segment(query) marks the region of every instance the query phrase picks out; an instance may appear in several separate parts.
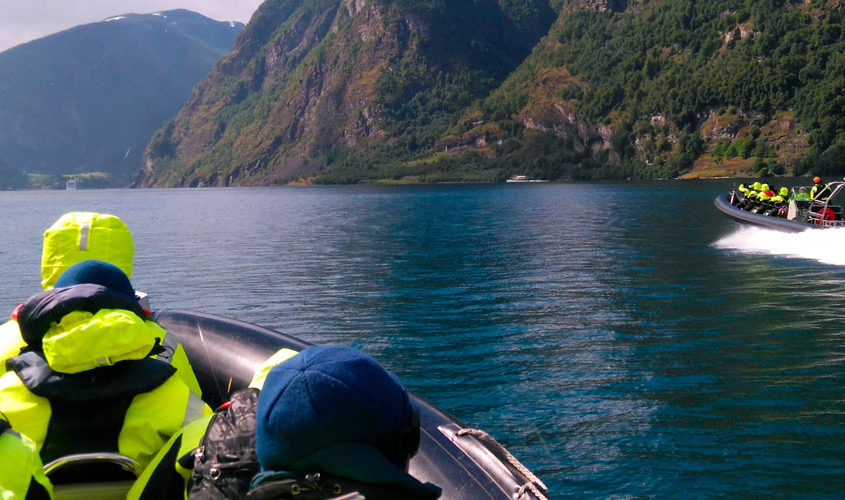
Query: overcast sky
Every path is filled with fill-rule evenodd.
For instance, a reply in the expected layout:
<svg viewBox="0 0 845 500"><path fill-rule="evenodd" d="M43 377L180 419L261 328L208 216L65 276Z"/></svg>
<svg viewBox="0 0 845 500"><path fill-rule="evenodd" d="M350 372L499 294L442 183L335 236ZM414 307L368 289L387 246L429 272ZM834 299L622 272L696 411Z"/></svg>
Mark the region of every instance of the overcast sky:
<svg viewBox="0 0 845 500"><path fill-rule="evenodd" d="M238 21L246 24L254 12L264 0L0 0L0 52L19 44L49 35L82 24L100 21L109 17L129 13L147 13L182 8L194 11L219 21Z"/></svg>

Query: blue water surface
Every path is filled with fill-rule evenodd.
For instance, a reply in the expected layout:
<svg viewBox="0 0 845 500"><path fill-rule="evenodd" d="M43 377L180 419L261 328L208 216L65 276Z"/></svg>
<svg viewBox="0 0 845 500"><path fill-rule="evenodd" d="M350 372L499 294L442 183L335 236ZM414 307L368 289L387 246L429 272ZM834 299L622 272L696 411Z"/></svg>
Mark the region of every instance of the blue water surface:
<svg viewBox="0 0 845 500"><path fill-rule="evenodd" d="M126 220L136 239L134 286L150 293L153 309L189 309L226 315L266 326L321 344L349 345L365 350L402 377L412 390L469 425L489 431L550 487L550 498L841 498L845 489L843 302L845 268L802 254L802 236L745 232L713 209L712 199L731 185L728 181L670 182L643 184L444 185L430 186L0 192L0 211L7 226L0 237L0 311L7 311L38 290L41 234L60 214L74 209L113 213ZM768 249L787 243L800 250L781 255L753 247L766 238ZM750 244L718 244L727 237ZM807 248L826 244L807 239Z"/></svg>

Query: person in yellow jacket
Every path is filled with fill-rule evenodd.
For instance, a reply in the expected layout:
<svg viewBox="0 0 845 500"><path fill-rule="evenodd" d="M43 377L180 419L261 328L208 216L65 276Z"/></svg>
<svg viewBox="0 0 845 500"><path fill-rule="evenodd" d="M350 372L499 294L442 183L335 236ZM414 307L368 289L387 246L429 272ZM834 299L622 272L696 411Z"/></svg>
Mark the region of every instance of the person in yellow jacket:
<svg viewBox="0 0 845 500"><path fill-rule="evenodd" d="M782 205L788 200L789 196L789 190L785 187L780 187L770 199L771 202L777 205Z"/></svg>
<svg viewBox="0 0 845 500"><path fill-rule="evenodd" d="M160 351L165 333L138 304L130 281L118 267L102 261L88 260L71 266L56 280L54 288L31 297L14 311L26 348L6 362L9 370L0 377L0 408L14 428L34 441L44 464L67 454L105 451L119 453L145 466L170 437L191 421L211 413L211 409L178 377L173 365L151 356Z"/></svg>
<svg viewBox="0 0 845 500"><path fill-rule="evenodd" d="M0 497L4 500L24 499L31 500L48 500L53 498L53 487L42 470L42 462L37 452L35 443L26 436L12 430L11 426L4 416L0 415L0 457L2 457L2 466L0 466Z"/></svg>
<svg viewBox="0 0 845 500"><path fill-rule="evenodd" d="M85 260L100 260L114 265L131 278L134 253L134 245L132 236L126 224L115 215L90 212L70 212L63 215L44 232L41 269L41 285L45 291L53 288L58 278L71 266ZM157 357L172 364L177 370L177 374L188 386L194 394L201 396L201 389L183 347L169 334L162 339L163 350ZM25 345L16 321L12 320L0 325L0 374L5 368L5 360L17 355Z"/></svg>
<svg viewBox="0 0 845 500"><path fill-rule="evenodd" d="M819 201L823 201L827 200L832 192L829 184L823 182L820 177L817 176L813 178L813 186L811 187L810 196L813 199L818 199Z"/></svg>

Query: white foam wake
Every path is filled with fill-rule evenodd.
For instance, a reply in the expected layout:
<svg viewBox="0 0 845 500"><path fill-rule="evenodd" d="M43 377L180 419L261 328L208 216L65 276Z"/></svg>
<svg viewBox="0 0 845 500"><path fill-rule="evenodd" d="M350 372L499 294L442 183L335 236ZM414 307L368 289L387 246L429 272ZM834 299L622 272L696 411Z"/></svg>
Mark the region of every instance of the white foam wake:
<svg viewBox="0 0 845 500"><path fill-rule="evenodd" d="M734 250L745 253L765 254L816 260L823 263L840 266L845 266L845 228L819 230L811 229L798 233L789 233L749 226L744 226L737 231L722 238L713 245L718 248Z"/></svg>

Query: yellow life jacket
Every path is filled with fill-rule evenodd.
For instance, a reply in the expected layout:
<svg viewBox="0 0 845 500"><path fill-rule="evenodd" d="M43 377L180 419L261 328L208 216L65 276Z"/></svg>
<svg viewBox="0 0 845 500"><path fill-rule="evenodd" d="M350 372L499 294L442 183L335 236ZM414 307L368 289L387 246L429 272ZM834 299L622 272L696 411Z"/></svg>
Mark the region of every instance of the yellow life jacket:
<svg viewBox="0 0 845 500"><path fill-rule="evenodd" d="M26 344L21 336L19 326L15 320L10 320L0 324L0 372L5 371L5 360L17 355Z"/></svg>
<svg viewBox="0 0 845 500"><path fill-rule="evenodd" d="M134 395L119 422L119 431L116 437L117 449L79 449L59 443L51 449L53 453L43 459L48 460L67 454L86 451L102 451L117 452L135 460L145 466L170 437L191 421L211 413L211 409L187 388L179 378L171 376L152 390ZM26 434L34 441L39 452L49 438L48 431L55 432L55 424L51 430L54 401L31 392L15 372L9 370L0 379L0 408L15 428ZM103 433L102 425L93 426L93 418L82 422L60 422L70 429L83 429L87 431L75 436L78 442L85 442L85 438L101 438ZM107 410L107 407L95 408L96 399L90 401L62 403L62 407L73 403L92 416ZM109 401L107 397L99 401ZM85 429L88 423L92 427ZM113 436L106 437L113 440Z"/></svg>
<svg viewBox="0 0 845 500"><path fill-rule="evenodd" d="M176 369L176 373L194 394L201 397L202 395L200 386L183 346L176 341L172 335L168 335L162 330L163 337L162 342L165 351L152 357L156 359L161 359L168 362ZM26 347L26 342L22 339L18 323L12 319L0 325L0 374L6 370L5 361L19 354L22 348Z"/></svg>
<svg viewBox="0 0 845 500"><path fill-rule="evenodd" d="M298 354L298 352L294 350L286 348L283 348L275 353L257 368L251 381L248 387L260 390L262 389L267 375L272 368L276 366Z"/></svg>
<svg viewBox="0 0 845 500"><path fill-rule="evenodd" d="M53 489L52 485L42 470L43 465L36 448L36 444L28 437L10 429L6 421L0 421L0 456L4 462L0 469L0 498L7 500L28 498L37 490L41 489L41 497L53 498Z"/></svg>
<svg viewBox="0 0 845 500"><path fill-rule="evenodd" d="M87 451L107 451L118 452L145 465L165 442L185 424L210 412L210 408L178 377L172 376L176 370L165 362L146 357L165 332L158 325L129 311L114 309L101 309L97 312L73 311L51 324L41 340L43 355L30 350L8 361L11 370L0 376L0 408L15 429L29 436L36 444L45 462L67 453ZM113 449L81 449L89 443L108 443ZM45 454L44 443L50 443Z"/></svg>
<svg viewBox="0 0 845 500"><path fill-rule="evenodd" d="M42 349L46 360L53 370L64 373L72 374L114 364L120 361L142 359L147 356L165 335L165 331L153 321L143 319L131 312L120 309L101 309L95 313L87 311L73 311L67 314L57 323L52 323L42 340Z"/></svg>

